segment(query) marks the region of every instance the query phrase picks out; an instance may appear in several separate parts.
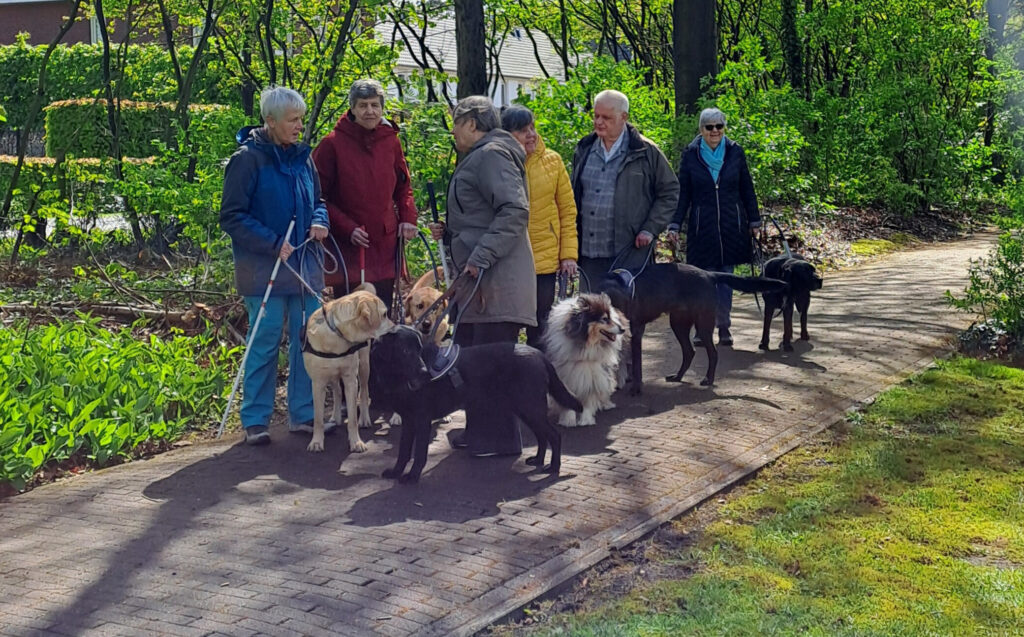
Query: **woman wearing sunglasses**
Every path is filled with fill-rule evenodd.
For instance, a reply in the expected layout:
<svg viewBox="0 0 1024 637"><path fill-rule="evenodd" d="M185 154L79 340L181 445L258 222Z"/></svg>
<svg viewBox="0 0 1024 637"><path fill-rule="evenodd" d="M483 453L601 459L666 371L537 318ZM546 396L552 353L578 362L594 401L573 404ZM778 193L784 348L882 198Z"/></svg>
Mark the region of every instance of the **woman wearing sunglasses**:
<svg viewBox="0 0 1024 637"><path fill-rule="evenodd" d="M680 196L675 217L668 227L670 240L676 241L685 221L687 263L709 271L732 273L736 265L749 262L751 257L751 235L761 223L754 187L743 149L725 135L726 118L718 108L709 108L702 111L699 118L699 134L683 151L679 169ZM719 284L716 323L719 333L719 345L732 346L733 340L729 329L733 289Z"/></svg>

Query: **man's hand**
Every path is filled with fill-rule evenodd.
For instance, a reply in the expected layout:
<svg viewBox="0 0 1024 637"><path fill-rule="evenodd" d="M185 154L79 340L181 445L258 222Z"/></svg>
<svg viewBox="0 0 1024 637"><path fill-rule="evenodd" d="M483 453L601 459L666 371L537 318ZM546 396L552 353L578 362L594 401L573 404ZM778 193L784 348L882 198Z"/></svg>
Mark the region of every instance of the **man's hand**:
<svg viewBox="0 0 1024 637"><path fill-rule="evenodd" d="M473 278L478 278L480 270L479 267L469 264L468 263L463 272L467 274Z"/></svg>
<svg viewBox="0 0 1024 637"><path fill-rule="evenodd" d="M350 237L351 243L357 246L365 248L370 247L369 234L361 227L354 229Z"/></svg>
<svg viewBox="0 0 1024 637"><path fill-rule="evenodd" d="M647 246L653 241L654 237L650 232L645 231L641 231L636 237L635 242L636 247L639 248Z"/></svg>
<svg viewBox="0 0 1024 637"><path fill-rule="evenodd" d="M432 239L436 241L440 241L443 237L445 229L445 224L441 223L429 223L428 226L431 232Z"/></svg>
<svg viewBox="0 0 1024 637"><path fill-rule="evenodd" d="M416 237L418 230L416 225L408 223L402 222L399 226L398 230L403 239L408 240L414 239Z"/></svg>
<svg viewBox="0 0 1024 637"><path fill-rule="evenodd" d="M287 261L290 256L294 251L294 247L287 241L284 241L281 247L279 254L279 258L283 261Z"/></svg>
<svg viewBox="0 0 1024 637"><path fill-rule="evenodd" d="M578 268L575 260L571 259L565 259L561 260L558 271L567 275L571 277L576 274Z"/></svg>
<svg viewBox="0 0 1024 637"><path fill-rule="evenodd" d="M327 238L328 234L328 228L317 225L313 225L310 230L310 238L315 241L322 241Z"/></svg>

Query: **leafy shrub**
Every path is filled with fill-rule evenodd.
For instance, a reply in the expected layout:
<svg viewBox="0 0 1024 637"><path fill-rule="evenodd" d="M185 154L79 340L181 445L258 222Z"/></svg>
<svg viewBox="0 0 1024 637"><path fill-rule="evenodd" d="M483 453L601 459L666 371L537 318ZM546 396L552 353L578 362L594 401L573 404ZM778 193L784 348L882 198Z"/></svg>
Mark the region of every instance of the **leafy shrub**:
<svg viewBox="0 0 1024 637"><path fill-rule="evenodd" d="M82 157L105 157L110 155L111 134L108 121L106 100L82 99L54 102L46 107L46 153L53 158L71 155ZM149 157L157 153L161 144L168 145L176 142L174 104L122 101L118 105L119 109L121 137L121 155L127 157ZM222 130L240 121L239 112L225 106L192 104L189 108L190 118L198 126L207 126L215 130ZM223 134L211 137L215 145L208 151L229 154L234 145L233 130L231 135Z"/></svg>
<svg viewBox="0 0 1024 637"><path fill-rule="evenodd" d="M235 350L229 350L205 336L138 339L128 328L112 334L98 325L98 319L80 316L82 321L28 328L21 324L0 332L0 481L10 482L18 489L46 462L64 460L79 452L99 467L119 456L125 456L147 441L175 440L192 424L212 420L222 405L218 399L229 385Z"/></svg>
<svg viewBox="0 0 1024 637"><path fill-rule="evenodd" d="M130 45L113 61L112 71L117 83L117 95L125 99L145 101L167 101L175 99L177 90L169 55L162 47L149 45ZM76 44L55 48L48 63L45 103L76 98L100 97L103 85L102 70L102 46L98 44ZM15 45L0 46L0 102L7 108L8 126L17 129L24 125L37 84L40 67L46 45L32 46L21 38ZM240 79L219 65L200 65L193 100L199 102L238 105ZM179 47L179 54L184 60L191 56L190 47Z"/></svg>
<svg viewBox="0 0 1024 637"><path fill-rule="evenodd" d="M969 271L969 281L961 297L947 291L946 296L950 303L959 310L982 315L986 319L992 319L1003 325L1010 334L1019 339L1024 337L1024 231L1016 230L1003 234L988 258L972 261Z"/></svg>

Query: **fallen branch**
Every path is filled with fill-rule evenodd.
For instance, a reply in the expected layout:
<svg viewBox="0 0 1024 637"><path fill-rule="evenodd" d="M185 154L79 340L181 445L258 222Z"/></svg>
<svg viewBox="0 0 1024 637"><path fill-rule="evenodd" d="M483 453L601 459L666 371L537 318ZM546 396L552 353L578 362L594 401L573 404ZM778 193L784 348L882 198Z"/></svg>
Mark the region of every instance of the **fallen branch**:
<svg viewBox="0 0 1024 637"><path fill-rule="evenodd" d="M198 327L201 319L205 317L218 321L223 318L223 314L205 305L194 303L189 309L181 311L170 311L136 306L93 303L56 302L51 304L41 305L26 303L16 303L0 305L0 313L29 315L46 314L71 314L75 312L131 320L142 318L164 321L169 327L190 328Z"/></svg>

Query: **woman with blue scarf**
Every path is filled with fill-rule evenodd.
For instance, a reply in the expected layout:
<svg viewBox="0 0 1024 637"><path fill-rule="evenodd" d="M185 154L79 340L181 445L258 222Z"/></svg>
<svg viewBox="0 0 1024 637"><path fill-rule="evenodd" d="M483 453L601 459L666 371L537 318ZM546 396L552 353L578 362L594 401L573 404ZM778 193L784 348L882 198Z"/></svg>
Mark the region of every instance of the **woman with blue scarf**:
<svg viewBox="0 0 1024 637"><path fill-rule="evenodd" d="M743 149L725 136L726 117L718 108L702 110L699 120L699 135L683 151L679 171L680 195L675 217L668 227L670 240L675 241L685 221L687 263L709 271L732 273L736 265L750 262L751 256L751 234L762 225L752 180ZM729 329L732 301L732 289L719 284L716 322L719 332L719 345L732 346L733 340Z"/></svg>

